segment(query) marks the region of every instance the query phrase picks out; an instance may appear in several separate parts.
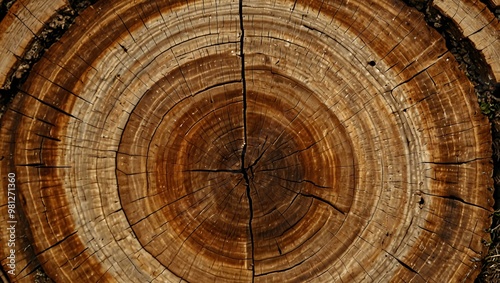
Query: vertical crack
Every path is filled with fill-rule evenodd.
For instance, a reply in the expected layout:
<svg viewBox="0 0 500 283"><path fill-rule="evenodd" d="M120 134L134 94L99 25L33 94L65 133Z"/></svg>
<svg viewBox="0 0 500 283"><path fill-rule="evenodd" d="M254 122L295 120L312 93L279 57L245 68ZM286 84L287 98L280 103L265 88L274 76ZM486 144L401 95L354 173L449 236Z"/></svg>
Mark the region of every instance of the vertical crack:
<svg viewBox="0 0 500 283"><path fill-rule="evenodd" d="M240 48L241 70L242 93L243 103L243 112L244 134L244 141L242 153L242 160L241 169L244 170L246 165L244 164L245 158L248 139L247 138L247 93L246 86L245 65L244 42L244 36L243 13L243 9L242 0L239 0L239 10L240 32Z"/></svg>
<svg viewBox="0 0 500 283"><path fill-rule="evenodd" d="M249 231L251 243L251 256L252 278L252 282L254 282L255 276L255 248L253 230L252 224L253 220L254 213L253 208L253 203L251 195L251 189L249 177L247 171L245 167L245 160L248 142L247 133L247 91L246 86L245 65L244 42L244 35L243 12L243 1L239 0L239 11L240 33L240 48L241 70L242 93L243 107L242 111L244 128L244 141L241 156L241 169L240 169L246 184L246 192L248 200L249 210L250 215L249 220Z"/></svg>
<svg viewBox="0 0 500 283"><path fill-rule="evenodd" d="M253 204L251 194L251 187L249 181L248 175L246 171L243 171L243 175L246 183L246 193L247 195L250 214L249 221L249 229L251 244L251 256L252 278L252 282L254 282L255 276L255 248L253 230L252 223L254 214L253 209Z"/></svg>

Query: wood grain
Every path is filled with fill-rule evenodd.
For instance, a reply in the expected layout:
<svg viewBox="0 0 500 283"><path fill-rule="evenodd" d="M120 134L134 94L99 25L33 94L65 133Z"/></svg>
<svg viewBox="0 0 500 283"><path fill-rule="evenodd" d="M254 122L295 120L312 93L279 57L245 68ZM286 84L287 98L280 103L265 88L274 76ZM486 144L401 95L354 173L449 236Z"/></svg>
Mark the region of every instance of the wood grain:
<svg viewBox="0 0 500 283"><path fill-rule="evenodd" d="M479 271L478 259L485 255L492 204L491 134L488 119L481 114L473 87L438 33L427 25L421 13L399 1L384 0L372 1L221 1L124 1L99 1L85 9L60 40L52 45L34 67L2 118L0 167L3 187L8 172L16 172L20 201L18 205L26 217L34 257L54 282L472 282ZM11 281L30 282L34 275L10 276ZM0 223L4 224L6 215L0 213Z"/></svg>
<svg viewBox="0 0 500 283"><path fill-rule="evenodd" d="M67 1L61 0L54 1L54 0L35 1L19 0L14 3L7 13L5 17L1 22L0 27L0 59L0 85L5 86L9 79L12 70L15 66L19 58L23 56L34 36L39 35L44 26L54 15L57 10L69 5ZM20 65L18 74L13 74L19 76L23 71L23 66Z"/></svg>
<svg viewBox="0 0 500 283"><path fill-rule="evenodd" d="M439 9L445 15L453 20L461 30L464 36L473 42L477 50L480 50L491 69L495 80L500 82L500 63L498 59L500 56L500 21L490 11L486 5L478 1L465 0L461 1L438 0L433 2L433 6Z"/></svg>

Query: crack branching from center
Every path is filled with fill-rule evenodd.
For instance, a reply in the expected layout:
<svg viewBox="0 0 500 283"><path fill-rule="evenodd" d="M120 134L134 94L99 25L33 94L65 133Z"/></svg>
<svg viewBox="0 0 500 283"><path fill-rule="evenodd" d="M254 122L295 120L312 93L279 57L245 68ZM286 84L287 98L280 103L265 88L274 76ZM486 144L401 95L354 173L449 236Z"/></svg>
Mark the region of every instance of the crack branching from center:
<svg viewBox="0 0 500 283"><path fill-rule="evenodd" d="M247 131L248 133L247 124L247 91L246 86L245 65L244 42L244 35L243 12L243 1L239 0L239 11L240 33L240 48L241 70L242 93L243 107L242 111L244 128L244 139L242 151L241 156L241 169L240 169L246 184L246 192L248 200L249 210L250 214L249 219L249 231L251 243L251 258L252 278L252 282L254 282L255 276L255 247L252 223L254 214L253 207L253 203L251 195L251 191L250 180L248 175L247 168L245 168L245 160L247 149L248 142Z"/></svg>

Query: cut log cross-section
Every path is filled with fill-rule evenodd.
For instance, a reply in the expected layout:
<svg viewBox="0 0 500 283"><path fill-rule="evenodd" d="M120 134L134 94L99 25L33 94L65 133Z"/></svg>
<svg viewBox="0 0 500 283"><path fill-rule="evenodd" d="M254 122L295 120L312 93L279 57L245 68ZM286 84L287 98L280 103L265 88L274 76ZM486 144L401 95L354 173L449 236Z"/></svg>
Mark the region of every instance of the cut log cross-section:
<svg viewBox="0 0 500 283"><path fill-rule="evenodd" d="M480 111L472 85L438 33L427 25L422 14L399 1L301 1L278 0L130 1L99 1L83 11L63 36L44 53L2 117L0 168L3 188L9 172L15 173L18 197L17 208L25 221L18 223L18 235L26 232L30 246L17 247L17 272L9 280L31 282L35 276L32 261L38 262L48 277L57 282L447 282L472 281L479 272L479 260L485 255L492 204L491 134L488 119ZM10 250L5 244L1 256L6 267ZM2 205L7 203L6 195L1 196ZM2 228L2 240L8 231Z"/></svg>

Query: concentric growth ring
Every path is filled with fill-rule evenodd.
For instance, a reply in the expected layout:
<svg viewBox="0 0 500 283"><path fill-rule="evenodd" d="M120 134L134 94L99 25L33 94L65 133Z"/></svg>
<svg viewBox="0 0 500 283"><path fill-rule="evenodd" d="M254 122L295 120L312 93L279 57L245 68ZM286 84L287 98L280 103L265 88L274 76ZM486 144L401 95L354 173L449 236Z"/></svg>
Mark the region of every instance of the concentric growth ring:
<svg viewBox="0 0 500 283"><path fill-rule="evenodd" d="M48 275L56 281L145 282L381 282L395 281L438 282L467 278L477 273L472 259L481 257L491 202L486 190L491 184L489 124L478 108L471 85L447 49L441 36L426 26L421 14L397 1L251 1L240 3L232 1L101 1L84 11L67 33L45 53L5 116L5 129L10 129L14 161L36 253Z"/></svg>

